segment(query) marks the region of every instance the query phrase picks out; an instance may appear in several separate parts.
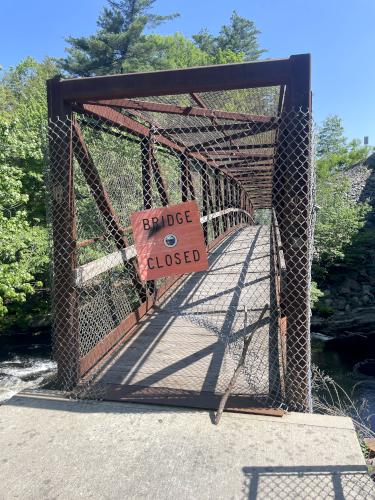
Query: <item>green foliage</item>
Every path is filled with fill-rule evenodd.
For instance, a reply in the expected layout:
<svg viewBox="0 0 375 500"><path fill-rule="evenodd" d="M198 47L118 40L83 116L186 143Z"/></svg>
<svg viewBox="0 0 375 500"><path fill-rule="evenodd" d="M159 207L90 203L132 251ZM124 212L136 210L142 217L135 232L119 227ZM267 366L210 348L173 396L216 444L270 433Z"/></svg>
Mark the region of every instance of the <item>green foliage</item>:
<svg viewBox="0 0 375 500"><path fill-rule="evenodd" d="M135 71L138 66L138 55L144 53L149 45L147 38L143 33L146 28L156 26L166 21L174 18L177 14L166 16L158 16L149 12L156 0L108 0L109 7L104 8L97 22L98 30L94 35L79 38L69 37L65 40L71 45L66 49L68 56L60 61L60 66L71 75L78 76L88 76L104 74L119 73L130 70Z"/></svg>
<svg viewBox="0 0 375 500"><path fill-rule="evenodd" d="M87 76L112 73L166 69L212 64L220 64L257 59L262 52L257 43L258 32L253 22L239 16L234 12L228 25L224 26L216 38L205 31L206 43L202 32L191 40L178 33L167 36L144 33L159 24L174 18L176 14L160 16L151 12L156 0L109 0L97 21L98 31L90 37L68 37L67 57L57 63L49 58L40 63L29 57L3 75L0 82L0 330L14 326L26 325L37 315L47 313L48 306L46 285L49 265L44 176L44 145L47 114L46 80L56 75L61 69L73 76ZM77 174L76 185L78 219L88 221L81 236L89 238L103 231L98 227L96 210L84 179ZM98 170L104 175L113 155L135 159L139 153L137 145L119 145L119 141L113 141L106 136L103 149L103 137L86 136L94 157L96 145L106 152L101 165L100 155L96 157ZM99 242L92 248L87 246L79 255L80 262L86 262L108 251L108 242ZM168 181L178 183L177 161L168 155L163 161ZM114 172L106 180L109 191L119 189ZM232 91L225 104L231 111L242 90L239 95ZM140 192L134 192L134 210L139 209ZM128 214L121 214L121 206L115 206L126 226ZM138 170L133 176L141 175ZM122 198L114 195L113 200Z"/></svg>
<svg viewBox="0 0 375 500"><path fill-rule="evenodd" d="M314 281L313 280L311 284L310 297L310 303L312 308L314 308L319 299L324 296L324 294L318 287L317 283Z"/></svg>
<svg viewBox="0 0 375 500"><path fill-rule="evenodd" d="M360 229L364 226L366 216L370 210L370 206L366 203L358 203L349 196L350 186L350 180L345 175L345 169L364 161L368 154L368 148L360 146L360 141L354 140L348 143L343 134L341 119L336 116L327 117L319 132L318 139L318 157L316 165L317 175L317 202L318 210L315 231L315 256L313 264L313 275L318 284L323 283L331 267L346 260L351 251L351 246L358 237ZM319 303L319 311L323 314L331 314L332 310L327 311L323 310L325 306Z"/></svg>
<svg viewBox="0 0 375 500"><path fill-rule="evenodd" d="M355 235L364 224L365 216L370 209L367 203L357 203L353 200L349 198L348 193L350 185L348 179L338 174L332 174L327 178L319 178L317 188L317 203L320 208L318 212L315 231L315 246L318 258L321 266L328 267L338 260L342 259L345 255L344 251L346 246L350 243Z"/></svg>
<svg viewBox="0 0 375 500"><path fill-rule="evenodd" d="M192 37L198 47L203 51L209 54L214 58L218 56L220 52L230 51L245 60L249 61L258 59L265 51L259 47L258 40L259 30L257 30L254 22L240 16L234 11L230 19L230 24L222 26L218 36L214 36L209 33L207 29L203 29L197 34Z"/></svg>
<svg viewBox="0 0 375 500"><path fill-rule="evenodd" d="M0 272L0 329L19 321L26 309L20 309L20 305L41 288L46 281L48 264L48 247L44 200L43 163L43 129L47 118L45 80L57 71L50 59L41 64L28 57L22 63L5 74L0 83Z"/></svg>
<svg viewBox="0 0 375 500"><path fill-rule="evenodd" d="M322 126L318 129L317 144L317 154L318 158L331 154L339 154L343 151L345 151L346 139L344 136L344 129L341 118L336 115L330 115L324 120Z"/></svg>
<svg viewBox="0 0 375 500"><path fill-rule="evenodd" d="M155 70L234 62L256 59L265 51L259 48L258 39L259 32L252 21L246 19L233 12L229 24L222 27L218 36L211 35L204 29L191 40L178 33L167 36L143 33L147 29L174 18L177 14L166 16L157 16L150 12L155 0L126 0L118 1L108 0L109 6L104 9L98 20L98 32L88 37L68 37L67 41L70 45L66 50L68 54L66 58L59 61L60 67L72 76L87 76L126 72Z"/></svg>

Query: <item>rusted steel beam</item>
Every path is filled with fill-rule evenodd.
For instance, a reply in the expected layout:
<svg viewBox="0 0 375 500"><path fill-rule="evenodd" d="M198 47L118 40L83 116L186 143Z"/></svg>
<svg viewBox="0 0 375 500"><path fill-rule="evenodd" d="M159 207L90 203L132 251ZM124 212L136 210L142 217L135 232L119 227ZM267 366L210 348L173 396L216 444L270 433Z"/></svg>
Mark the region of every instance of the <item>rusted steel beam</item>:
<svg viewBox="0 0 375 500"><path fill-rule="evenodd" d="M263 183L267 183L267 185L272 185L272 178L268 177L265 177L261 178L239 178L238 180L241 184L242 186L246 186L250 184L255 186L259 186L263 184Z"/></svg>
<svg viewBox="0 0 375 500"><path fill-rule="evenodd" d="M182 197L182 201L188 201L189 199L196 200L192 176L190 169L189 162L188 158L184 155L181 155L180 160L181 158L181 183ZM189 197L190 194L190 199Z"/></svg>
<svg viewBox="0 0 375 500"><path fill-rule="evenodd" d="M270 160L254 161L242 160L239 162L231 162L222 164L218 163L217 166L223 168L227 168L232 173L241 168L247 168L251 170L255 167L272 167L273 163L273 159L268 159Z"/></svg>
<svg viewBox="0 0 375 500"><path fill-rule="evenodd" d="M101 119L117 127L133 134L141 138L146 137L150 137L151 129L133 119L128 117L113 109L104 106L87 104L81 104L83 105L73 107L77 111L86 114L95 118ZM176 152L183 153L192 158L208 163L208 159L199 153L187 151L185 147L177 144L177 143L157 133L153 134L154 143L160 144Z"/></svg>
<svg viewBox="0 0 375 500"><path fill-rule="evenodd" d="M88 149L78 123L74 120L73 127L73 151L79 164L87 184L98 208L103 216L103 219L109 233L114 240L118 250L128 247L128 240L120 223L112 204ZM137 270L137 266L134 261L131 265L124 263L125 268L129 271L130 276L141 301L145 299L145 290L138 278Z"/></svg>
<svg viewBox="0 0 375 500"><path fill-rule="evenodd" d="M187 107L171 104L137 100L133 99L112 99L114 100L103 99L103 100L88 102L88 104L97 104L139 111L171 114L187 116L207 118L248 122L257 122L268 121L269 116L261 115L255 115L244 113L224 111L205 107ZM149 118L144 115L144 118L149 119Z"/></svg>
<svg viewBox="0 0 375 500"><path fill-rule="evenodd" d="M281 207L277 212L287 270L282 302L287 317L286 356L287 365L286 391L290 406L305 411L311 411L310 349L309 316L310 291L309 282L309 256L311 241L310 214L312 202L309 186L310 164L311 134L310 114L311 110L311 85L310 56L292 56L290 60L291 79L287 90L285 110L283 120L285 127L280 139L278 175L278 188L280 188L281 200L274 191L275 208Z"/></svg>
<svg viewBox="0 0 375 500"><path fill-rule="evenodd" d="M275 148L275 143L270 143L266 144L250 144L228 145L221 145L223 146L217 145L208 146L203 150L198 152L204 153L211 152L213 157L216 154L226 154L226 152L238 151L245 150L252 150L257 149L262 150L266 149Z"/></svg>
<svg viewBox="0 0 375 500"><path fill-rule="evenodd" d="M125 116L118 112L110 108L104 106L83 104L82 106L75 106L75 110L93 117L102 119L118 128L125 130L142 138L145 137L149 137L152 132L151 129L130 118ZM188 157L202 162L215 168L216 164L214 160L210 161L204 156L197 152L190 152L184 147L177 144L173 141L159 134L155 133L153 136L153 140L155 144L160 144L176 152L185 154ZM227 170L226 175L231 176L230 172Z"/></svg>
<svg viewBox="0 0 375 500"><path fill-rule="evenodd" d="M248 175L249 172L245 171L243 171L235 174L234 175L237 181L249 179L266 178L272 180L272 171L264 171L256 172L256 175Z"/></svg>
<svg viewBox="0 0 375 500"><path fill-rule="evenodd" d="M226 165L230 166L231 164L235 164L239 162L237 161L246 162L248 159L250 163L265 161L272 159L273 159L273 155L234 155L230 156L218 157L215 158L215 162L219 165L220 165L224 162Z"/></svg>
<svg viewBox="0 0 375 500"><path fill-rule="evenodd" d="M151 142L149 138L146 137L141 140L141 154L142 176L143 207L146 210L152 208L152 172L153 168L152 161L152 157Z"/></svg>
<svg viewBox="0 0 375 500"><path fill-rule="evenodd" d="M208 214L208 202L209 180L209 176L207 170L203 167L201 171L202 194L202 216L207 216ZM208 244L208 223L206 222L202 224L203 228L203 232L206 245Z"/></svg>
<svg viewBox="0 0 375 500"><path fill-rule="evenodd" d="M73 151L80 166L87 184L95 201L98 208L102 214L109 233L114 238L116 245L119 249L127 245L127 240L124 236L122 227L116 214L106 190L102 182L98 171L93 161L86 145L80 128L77 122L73 122Z"/></svg>
<svg viewBox="0 0 375 500"><path fill-rule="evenodd" d="M207 109L207 107L200 95L196 93L193 92L189 94L191 97L200 108L204 108Z"/></svg>
<svg viewBox="0 0 375 500"><path fill-rule="evenodd" d="M207 182L208 180L207 189L207 194L210 212L211 214L215 213L215 206L213 198L212 190L211 189L210 178L211 177L207 176ZM214 238L218 237L220 233L219 224L219 219L215 217L212 221L214 233Z"/></svg>
<svg viewBox="0 0 375 500"><path fill-rule="evenodd" d="M168 188L165 180L160 168L159 164L156 159L153 148L152 142L150 146L151 148L151 160L152 168L154 175L156 186L158 190L159 195L162 206L166 206L169 205Z"/></svg>
<svg viewBox="0 0 375 500"><path fill-rule="evenodd" d="M70 101L83 101L104 99L127 98L179 94L204 92L208 91L237 89L281 85L288 82L290 74L290 64L289 59L277 59L268 61L230 64L143 73L138 73L63 80L59 82L63 99Z"/></svg>
<svg viewBox="0 0 375 500"><path fill-rule="evenodd" d="M226 175L223 178L223 182L224 202L224 209L230 208L229 189L229 179ZM224 215L224 231L228 230L230 220L229 219L229 214Z"/></svg>
<svg viewBox="0 0 375 500"><path fill-rule="evenodd" d="M245 130L250 129L250 125L257 125L261 123L274 123L274 117L264 117L265 119L261 121L251 121L236 123L219 124L207 125L199 125L186 127L182 127L160 128L158 131L162 134L169 134L196 133L215 132L219 132L241 130Z"/></svg>
<svg viewBox="0 0 375 500"><path fill-rule="evenodd" d="M219 173L219 171L215 171L214 183L215 185L215 210L216 212L224 210L224 205L222 191L222 177ZM221 220L223 228L223 232L225 232L224 221L224 217L220 217ZM220 224L219 226L219 233L220 231Z"/></svg>
<svg viewBox="0 0 375 500"><path fill-rule="evenodd" d="M213 158L217 161L225 161L233 159L234 160L241 158L256 159L267 159L273 157L274 154L273 151L268 152L258 152L252 153L251 150L246 152L240 151L236 151L235 148L233 150L217 151L218 152L213 151L207 152L203 151L202 154L206 154L209 158Z"/></svg>
<svg viewBox="0 0 375 500"><path fill-rule="evenodd" d="M229 142L243 138L258 135L258 134L270 131L277 129L278 125L276 121L270 121L272 122L262 124L250 125L246 130L233 134L227 135L224 137L219 138L210 140L202 143L195 144L186 149L190 152L196 152L208 146L213 146L216 144L220 144Z"/></svg>
<svg viewBox="0 0 375 500"><path fill-rule="evenodd" d="M74 187L73 156L72 152L71 107L63 102L58 82L54 79L48 81L47 86L49 123L48 124L50 183L52 202L51 212L52 218L53 250L53 277L54 281L53 294L54 316L53 320L54 340L54 357L57 362L57 374L63 390L69 390L77 384L79 377L80 340L79 335L79 304L77 291L73 283L72 276L77 264L76 244L77 235Z"/></svg>
<svg viewBox="0 0 375 500"><path fill-rule="evenodd" d="M286 85L282 85L280 88L279 98L278 103L278 107L277 116L280 116L284 108L285 99L286 89Z"/></svg>

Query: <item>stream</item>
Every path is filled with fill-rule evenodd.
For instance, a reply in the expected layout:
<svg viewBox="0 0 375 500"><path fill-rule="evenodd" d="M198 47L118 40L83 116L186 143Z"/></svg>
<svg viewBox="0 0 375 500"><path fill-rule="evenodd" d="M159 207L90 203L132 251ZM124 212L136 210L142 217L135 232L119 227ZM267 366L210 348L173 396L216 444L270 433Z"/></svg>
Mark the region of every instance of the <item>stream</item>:
<svg viewBox="0 0 375 500"><path fill-rule="evenodd" d="M375 335L371 334L366 336L356 335L331 339L324 335L315 333L312 337L312 362L337 382L354 399L367 401L367 415L375 414ZM36 334L0 335L0 401L8 399L22 390L38 388L46 384L55 373L56 365L51 359L51 340L49 332L41 332ZM375 432L375 416L371 420L371 427Z"/></svg>
<svg viewBox="0 0 375 500"><path fill-rule="evenodd" d="M375 432L375 334L362 335L354 334L332 339L327 336L312 333L312 363L326 374L331 376L339 386L345 390L352 400L359 402L366 400L367 406L365 413L367 417L374 415L368 420L368 424Z"/></svg>
<svg viewBox="0 0 375 500"><path fill-rule="evenodd" d="M0 401L6 400L21 391L27 389L32 389L40 387L47 383L56 370L56 364L51 359L51 337L49 332L40 332L32 334L24 334L12 335L0 334Z"/></svg>

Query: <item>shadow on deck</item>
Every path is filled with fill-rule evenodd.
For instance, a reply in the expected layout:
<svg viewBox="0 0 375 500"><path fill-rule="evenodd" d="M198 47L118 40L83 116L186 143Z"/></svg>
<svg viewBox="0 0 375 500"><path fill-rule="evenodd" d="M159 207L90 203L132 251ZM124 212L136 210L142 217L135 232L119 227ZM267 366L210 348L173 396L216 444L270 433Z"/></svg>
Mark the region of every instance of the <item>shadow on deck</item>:
<svg viewBox="0 0 375 500"><path fill-rule="evenodd" d="M100 390L104 399L164 404L205 408L216 408L222 394L227 386L237 364L243 345L243 337L249 334L265 304L273 304L270 299L271 289L270 228L266 226L252 226L238 231L224 241L209 255L209 270L189 276L137 325L137 330L131 340L120 346L95 375L94 390ZM269 311L252 338L244 368L228 403L230 407L272 406L279 389L278 347L271 339L270 315ZM248 324L244 325L244 307L248 308Z"/></svg>

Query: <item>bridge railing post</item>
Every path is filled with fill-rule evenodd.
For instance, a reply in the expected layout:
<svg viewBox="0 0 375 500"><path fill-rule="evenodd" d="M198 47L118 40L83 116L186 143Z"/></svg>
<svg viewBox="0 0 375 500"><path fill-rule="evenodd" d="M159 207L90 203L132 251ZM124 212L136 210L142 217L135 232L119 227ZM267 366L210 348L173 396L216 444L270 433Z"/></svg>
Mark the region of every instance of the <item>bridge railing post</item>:
<svg viewBox="0 0 375 500"><path fill-rule="evenodd" d="M291 58L291 77L286 89L286 102L280 125L274 172L273 193L273 205L278 219L286 266L285 280L281 301L283 316L287 316L286 355L286 394L289 405L296 410L311 410L310 339L309 331L310 319L310 264L311 242L311 215L312 205L310 185L311 181L311 132L310 115L311 111L310 92L310 57L305 55Z"/></svg>
<svg viewBox="0 0 375 500"><path fill-rule="evenodd" d="M71 107L62 99L60 91L60 83L58 79L51 79L47 84L49 123L48 137L49 141L49 187L51 194L51 215L53 242L53 266L54 354L57 364L58 380L64 390L68 390L75 386L79 378L79 354L80 350L79 329L78 296L73 281L73 272L77 264L76 246L77 234L75 207L73 165L72 136L72 114Z"/></svg>

